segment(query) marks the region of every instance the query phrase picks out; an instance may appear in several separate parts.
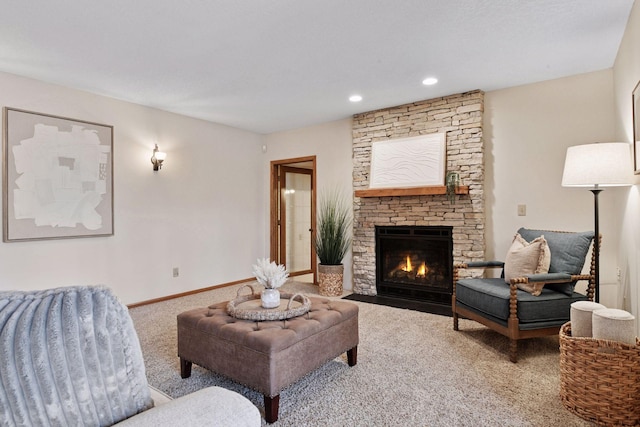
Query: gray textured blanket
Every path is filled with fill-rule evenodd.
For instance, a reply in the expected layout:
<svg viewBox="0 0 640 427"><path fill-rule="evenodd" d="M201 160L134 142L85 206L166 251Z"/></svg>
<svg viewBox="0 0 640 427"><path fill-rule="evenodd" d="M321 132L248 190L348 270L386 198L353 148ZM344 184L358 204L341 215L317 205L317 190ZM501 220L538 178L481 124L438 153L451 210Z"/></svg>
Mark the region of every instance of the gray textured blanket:
<svg viewBox="0 0 640 427"><path fill-rule="evenodd" d="M127 310L106 287L67 287L35 292L0 292L0 426L109 426L153 406L149 393L139 342Z"/></svg>

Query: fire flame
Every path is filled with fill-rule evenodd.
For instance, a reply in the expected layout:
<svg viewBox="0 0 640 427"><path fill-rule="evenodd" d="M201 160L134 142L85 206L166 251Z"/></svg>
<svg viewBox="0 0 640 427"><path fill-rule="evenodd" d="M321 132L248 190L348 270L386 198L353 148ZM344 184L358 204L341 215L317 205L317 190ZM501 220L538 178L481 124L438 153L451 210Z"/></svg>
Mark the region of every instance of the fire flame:
<svg viewBox="0 0 640 427"><path fill-rule="evenodd" d="M416 277L425 277L428 271L428 269L425 262L424 261L418 269L416 275ZM411 272L413 271L413 267L411 261L410 256L406 256L406 262L405 264L401 269L406 272Z"/></svg>
<svg viewBox="0 0 640 427"><path fill-rule="evenodd" d="M421 266L419 268L416 275L418 277L425 277L427 272L428 271L425 263L423 262Z"/></svg>
<svg viewBox="0 0 640 427"><path fill-rule="evenodd" d="M402 269L403 271L410 272L413 270L410 258L408 255L406 258L406 263L404 267Z"/></svg>

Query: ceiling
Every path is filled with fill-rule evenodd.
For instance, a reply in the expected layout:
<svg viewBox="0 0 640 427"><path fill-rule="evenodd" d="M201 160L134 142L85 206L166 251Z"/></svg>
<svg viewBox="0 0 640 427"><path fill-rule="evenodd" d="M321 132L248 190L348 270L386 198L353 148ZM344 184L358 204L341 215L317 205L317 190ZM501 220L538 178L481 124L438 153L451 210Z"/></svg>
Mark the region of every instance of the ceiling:
<svg viewBox="0 0 640 427"><path fill-rule="evenodd" d="M353 114L476 89L488 91L612 67L634 0L235 0L116 0L88 2L83 0L13 1L3 2L0 17L0 70L259 133L293 129L349 117ZM421 81L430 75L440 79L437 85L424 86ZM358 103L349 103L348 96L359 93L364 99Z"/></svg>

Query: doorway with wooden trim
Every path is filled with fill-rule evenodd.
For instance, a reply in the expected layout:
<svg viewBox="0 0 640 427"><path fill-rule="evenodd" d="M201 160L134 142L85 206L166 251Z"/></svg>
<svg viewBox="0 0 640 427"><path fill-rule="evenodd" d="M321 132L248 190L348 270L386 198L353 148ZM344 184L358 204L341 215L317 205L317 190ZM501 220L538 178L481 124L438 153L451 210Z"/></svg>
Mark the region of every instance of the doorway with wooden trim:
<svg viewBox="0 0 640 427"><path fill-rule="evenodd" d="M316 254L314 245L315 237L316 175L316 156L304 157L271 161L270 233L270 259L279 264L284 264L292 277L296 277L302 280L316 283Z"/></svg>

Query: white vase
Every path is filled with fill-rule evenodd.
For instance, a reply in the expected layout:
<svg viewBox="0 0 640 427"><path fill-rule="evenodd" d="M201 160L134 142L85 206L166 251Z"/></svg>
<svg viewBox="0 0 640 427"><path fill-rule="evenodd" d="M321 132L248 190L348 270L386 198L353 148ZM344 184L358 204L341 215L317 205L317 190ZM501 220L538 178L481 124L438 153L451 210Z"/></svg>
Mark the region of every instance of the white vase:
<svg viewBox="0 0 640 427"><path fill-rule="evenodd" d="M267 288L262 291L261 296L261 304L263 308L274 308L279 307L280 303L280 294L279 290L275 289L271 289Z"/></svg>

